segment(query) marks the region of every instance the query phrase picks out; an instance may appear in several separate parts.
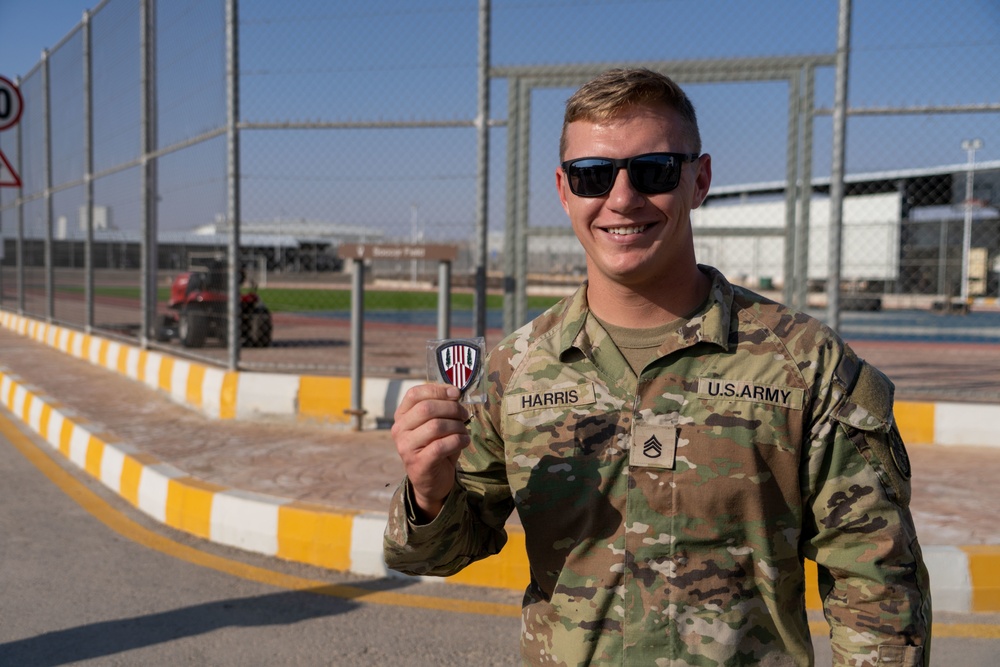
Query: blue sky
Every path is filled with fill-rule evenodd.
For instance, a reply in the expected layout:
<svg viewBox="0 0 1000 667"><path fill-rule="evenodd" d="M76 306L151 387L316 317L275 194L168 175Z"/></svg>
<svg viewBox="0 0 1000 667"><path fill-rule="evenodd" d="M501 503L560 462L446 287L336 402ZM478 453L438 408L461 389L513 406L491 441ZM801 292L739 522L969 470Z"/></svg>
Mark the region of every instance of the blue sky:
<svg viewBox="0 0 1000 667"><path fill-rule="evenodd" d="M249 120L467 119L475 113L476 2L472 0L339 0L242 1L241 18L243 117ZM244 134L244 212L250 218L304 217L408 230L415 210L432 235L448 236L469 225L474 209L475 138L468 129L413 132L256 132ZM493 64L498 65L716 58L831 53L836 43L837 0L493 0ZM859 107L1000 102L1000 3L995 0L855 0L850 105ZM787 98L784 83L687 86L699 112L706 151L713 153L716 185L783 179ZM221 114L220 3L161 0L161 109L161 142L179 141L217 125ZM1000 159L1000 124L997 113L853 119L849 124L848 172L875 171L964 163L960 140L978 135L985 141L979 160ZM53 46L78 24L93 0L0 0L0 74L10 78L28 72L38 61L42 48ZM220 170L224 162L219 141L161 160L161 225L184 230L210 220L225 207ZM559 224L565 220L551 187L562 105L570 90L535 91L532 102L530 218L533 224ZM97 110L97 169L127 160L137 147L134 97ZM115 205L118 223L127 225L137 207L133 175L125 172L98 184L98 195ZM134 77L136 38L114 40L94 58L122 71L108 77L106 99L117 92L113 83ZM503 226L505 132L493 131L491 225ZM816 122L815 174L829 173L830 119L822 116ZM70 89L59 101L58 131L74 134L78 101ZM828 69L817 76L817 104L832 105L833 73ZM506 118L506 89L503 81L494 83L492 117ZM80 152L70 145L56 158L69 179ZM417 167L406 172L394 168L391 188L385 189L386 165L393 161ZM78 193L66 192L56 206L71 211ZM113 0L101 13L109 25L111 10L126 6Z"/></svg>
<svg viewBox="0 0 1000 667"><path fill-rule="evenodd" d="M80 22L84 11L96 5L93 0L0 0L0 74L12 80L16 76L26 74L39 60L43 49L52 47Z"/></svg>

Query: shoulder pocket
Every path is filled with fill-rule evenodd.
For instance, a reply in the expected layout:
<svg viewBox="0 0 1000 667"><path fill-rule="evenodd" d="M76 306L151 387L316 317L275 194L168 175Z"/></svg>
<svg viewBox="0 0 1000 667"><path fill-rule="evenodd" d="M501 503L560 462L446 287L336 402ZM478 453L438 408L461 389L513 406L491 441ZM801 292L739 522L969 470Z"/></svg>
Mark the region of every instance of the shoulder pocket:
<svg viewBox="0 0 1000 667"><path fill-rule="evenodd" d="M839 423L865 460L875 471L885 487L902 506L909 504L911 468L905 446L894 421L892 410L894 387L891 381L874 367L862 361L848 393L833 414L833 418Z"/></svg>

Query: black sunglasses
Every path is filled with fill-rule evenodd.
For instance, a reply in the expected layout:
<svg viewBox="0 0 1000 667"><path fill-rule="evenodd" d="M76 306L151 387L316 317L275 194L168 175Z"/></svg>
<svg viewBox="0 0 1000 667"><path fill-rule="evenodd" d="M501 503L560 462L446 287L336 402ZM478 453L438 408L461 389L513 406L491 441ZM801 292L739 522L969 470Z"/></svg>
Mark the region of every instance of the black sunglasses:
<svg viewBox="0 0 1000 667"><path fill-rule="evenodd" d="M679 184L683 163L697 160L701 155L694 153L674 153L664 152L643 154L627 158L618 159L599 157L583 157L563 162L561 166L567 176L570 189L573 194L583 197L599 197L607 194L612 188L619 170L625 168L633 187L638 191L645 194L662 194L675 189Z"/></svg>

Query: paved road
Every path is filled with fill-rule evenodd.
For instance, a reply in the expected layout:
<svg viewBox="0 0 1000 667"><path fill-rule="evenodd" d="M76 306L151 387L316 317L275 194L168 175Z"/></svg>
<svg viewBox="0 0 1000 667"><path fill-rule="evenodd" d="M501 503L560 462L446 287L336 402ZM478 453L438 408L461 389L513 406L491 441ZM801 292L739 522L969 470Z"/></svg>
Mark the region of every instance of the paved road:
<svg viewBox="0 0 1000 667"><path fill-rule="evenodd" d="M248 555L182 535L149 521L61 460L51 458L43 445L15 425L6 411L0 410L0 601L0 665L150 665L209 664L223 666L294 665L448 666L517 664L517 594L458 586L358 578ZM1000 615L938 615L932 663L972 667L993 665L1000 646ZM831 662L823 621L814 613L812 624L819 666Z"/></svg>
<svg viewBox="0 0 1000 667"><path fill-rule="evenodd" d="M518 629L515 594L385 580L365 580L248 556L189 538L152 524L38 449L33 456L55 480L46 478L19 450L35 446L2 413L0 427L0 665L41 667L60 665L202 665L229 666L318 665L371 666L432 665L516 665ZM465 605L464 613L437 609L441 604Z"/></svg>

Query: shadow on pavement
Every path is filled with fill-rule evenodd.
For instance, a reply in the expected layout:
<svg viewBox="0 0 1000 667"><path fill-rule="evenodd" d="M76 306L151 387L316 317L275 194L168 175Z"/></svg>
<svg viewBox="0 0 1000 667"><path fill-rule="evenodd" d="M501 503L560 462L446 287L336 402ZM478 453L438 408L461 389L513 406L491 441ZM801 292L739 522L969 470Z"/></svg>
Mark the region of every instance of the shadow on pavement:
<svg viewBox="0 0 1000 667"><path fill-rule="evenodd" d="M110 656L179 639L206 634L223 628L288 625L311 619L339 615L356 609L365 596L390 589L397 589L412 585L412 580L384 579L361 586L328 585L299 591L288 591L258 596L216 601L137 617L96 622L0 644L0 665L31 665L35 667L50 667Z"/></svg>

